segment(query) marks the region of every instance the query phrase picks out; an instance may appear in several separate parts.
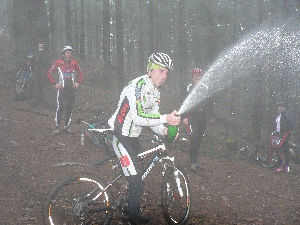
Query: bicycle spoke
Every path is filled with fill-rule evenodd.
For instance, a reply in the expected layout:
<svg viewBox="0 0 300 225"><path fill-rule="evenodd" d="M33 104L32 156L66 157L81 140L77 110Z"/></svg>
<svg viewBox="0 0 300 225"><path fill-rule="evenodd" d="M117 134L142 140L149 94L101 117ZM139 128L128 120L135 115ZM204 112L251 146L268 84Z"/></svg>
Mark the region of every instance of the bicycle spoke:
<svg viewBox="0 0 300 225"><path fill-rule="evenodd" d="M102 182L91 178L84 177L84 179L77 176L60 184L52 193L47 205L47 216L46 220L50 225L67 224L108 224L112 213L110 206L111 204L111 198L109 193L105 192L98 198L96 200L92 199L105 187L100 183Z"/></svg>
<svg viewBox="0 0 300 225"><path fill-rule="evenodd" d="M174 172L170 172L165 175L164 180L162 184L162 203L163 207L164 215L169 224L184 224L188 218L190 207L190 198L188 181L185 175L180 171L179 172L176 178Z"/></svg>
<svg viewBox="0 0 300 225"><path fill-rule="evenodd" d="M256 162L260 165L264 167L271 168L269 167L273 167L278 164L279 164L278 158L276 152L271 151L270 147L268 146L261 146L256 150L255 155Z"/></svg>

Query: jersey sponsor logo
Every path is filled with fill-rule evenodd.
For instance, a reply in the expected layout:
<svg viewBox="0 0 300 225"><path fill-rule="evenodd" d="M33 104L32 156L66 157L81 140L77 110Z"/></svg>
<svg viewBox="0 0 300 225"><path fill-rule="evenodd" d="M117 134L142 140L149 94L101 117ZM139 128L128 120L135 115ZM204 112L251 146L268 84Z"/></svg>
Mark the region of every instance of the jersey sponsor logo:
<svg viewBox="0 0 300 225"><path fill-rule="evenodd" d="M136 100L139 101L141 100L141 95L142 97L141 92L141 87L137 87L136 86L135 91Z"/></svg>
<svg viewBox="0 0 300 225"><path fill-rule="evenodd" d="M122 107L121 107L119 112L117 116L117 119L118 123L123 123L128 112L130 108L129 104L127 102L123 102Z"/></svg>
<svg viewBox="0 0 300 225"><path fill-rule="evenodd" d="M120 162L122 167L128 167L130 165L130 161L127 155L120 157Z"/></svg>

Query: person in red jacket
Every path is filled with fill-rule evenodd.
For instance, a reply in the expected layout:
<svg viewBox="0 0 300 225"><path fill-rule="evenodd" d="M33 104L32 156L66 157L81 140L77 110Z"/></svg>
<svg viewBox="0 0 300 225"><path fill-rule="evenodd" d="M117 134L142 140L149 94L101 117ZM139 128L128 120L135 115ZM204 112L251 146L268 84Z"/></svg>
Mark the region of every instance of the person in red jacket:
<svg viewBox="0 0 300 225"><path fill-rule="evenodd" d="M83 73L79 66L77 61L73 60L72 57L73 48L70 46L66 46L61 50L62 58L54 62L54 63L47 72L47 76L50 82L54 85L57 90L57 107L55 120L56 124L56 128L53 131L54 135L60 132L60 128L62 117L63 111L65 111L65 121L63 130L69 133L73 133L70 128L71 117L75 100L75 91L79 86L83 79ZM74 74L77 73L77 76Z"/></svg>

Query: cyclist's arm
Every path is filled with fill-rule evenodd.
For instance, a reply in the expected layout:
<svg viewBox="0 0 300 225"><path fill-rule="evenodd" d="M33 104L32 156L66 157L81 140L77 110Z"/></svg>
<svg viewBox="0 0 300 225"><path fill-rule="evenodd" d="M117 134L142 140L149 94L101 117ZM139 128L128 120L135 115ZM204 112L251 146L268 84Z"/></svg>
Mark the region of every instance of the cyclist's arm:
<svg viewBox="0 0 300 225"><path fill-rule="evenodd" d="M156 134L162 135L166 135L166 130L167 128L163 125L158 125L160 126L150 127Z"/></svg>
<svg viewBox="0 0 300 225"><path fill-rule="evenodd" d="M77 81L75 82L80 83L81 83L83 79L83 75L84 76L82 71L77 62L75 61L74 65L75 69L76 73L77 71L78 76L77 77Z"/></svg>
<svg viewBox="0 0 300 225"><path fill-rule="evenodd" d="M131 111L135 114L133 117L133 121L135 125L140 126L148 126L153 127L161 125L168 122L167 121L166 115L161 115L159 109L159 103L156 101L147 99L146 95L144 99L144 94L145 90L140 90L136 88L133 86L130 87L131 96L129 96L129 102L130 106L133 110ZM154 101L150 103L150 104L152 108L151 110L145 111L143 101Z"/></svg>
<svg viewBox="0 0 300 225"><path fill-rule="evenodd" d="M56 71L57 71L57 65L54 63L50 68L47 73L47 76L50 82L55 85L57 83L52 74Z"/></svg>

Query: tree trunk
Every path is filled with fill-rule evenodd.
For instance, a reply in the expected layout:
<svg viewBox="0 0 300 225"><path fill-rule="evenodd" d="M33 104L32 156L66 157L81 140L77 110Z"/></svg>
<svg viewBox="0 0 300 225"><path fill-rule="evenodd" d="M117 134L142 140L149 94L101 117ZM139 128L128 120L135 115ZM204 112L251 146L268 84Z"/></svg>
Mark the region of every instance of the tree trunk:
<svg viewBox="0 0 300 225"><path fill-rule="evenodd" d="M45 89L45 85L48 84L46 76L46 71L48 66L47 61L49 49L49 34L47 17L46 8L44 1L40 0L14 0L14 11L11 15L13 18L13 28L16 46L16 56L18 57L18 61L24 63L27 53L31 53L35 55L37 62L35 65L34 72L36 75L34 95L34 103L36 104L43 103L47 104ZM39 44L42 44L44 47L39 49Z"/></svg>
<svg viewBox="0 0 300 225"><path fill-rule="evenodd" d="M139 47L138 50L139 48L138 56L139 54L139 60L137 72L138 70L139 74L144 74L145 72L145 68L144 55L145 53L144 48L145 50L144 37L143 20L143 9L142 5L144 1L143 0L139 0L138 5L138 11L139 25L138 23L139 29L139 39L138 43Z"/></svg>
<svg viewBox="0 0 300 225"><path fill-rule="evenodd" d="M186 92L186 87L185 83L187 78L185 75L186 75L188 70L187 65L187 55L188 57L187 51L187 47L186 43L187 37L186 39L186 34L185 23L186 25L185 18L185 1L178 1L178 9L177 13L178 23L178 37L179 55L178 59L179 63L178 73L179 77L179 81L181 96L184 96Z"/></svg>
<svg viewBox="0 0 300 225"><path fill-rule="evenodd" d="M111 86L111 81L110 83L111 77L111 68L110 49L110 17L109 4L109 0L103 0L103 55L104 63L103 80L108 88L112 87Z"/></svg>
<svg viewBox="0 0 300 225"><path fill-rule="evenodd" d="M148 31L149 37L149 47L150 52L149 57L154 51L154 4L154 0L150 0L152 1L149 1L149 22L148 26L149 32Z"/></svg>
<svg viewBox="0 0 300 225"><path fill-rule="evenodd" d="M116 71L118 83L118 88L119 92L121 92L123 88L124 84L124 50L123 52L124 45L123 41L124 37L123 32L123 27L122 4L122 0L115 0L116 20L116 36L117 60L117 71Z"/></svg>
<svg viewBox="0 0 300 225"><path fill-rule="evenodd" d="M72 34L72 24L71 17L72 19L71 9L70 0L65 0L65 19L66 25L65 23L66 35L66 44L64 45L68 45L72 46L73 45Z"/></svg>
<svg viewBox="0 0 300 225"><path fill-rule="evenodd" d="M80 59L83 60L85 59L85 34L84 25L85 21L84 17L85 19L84 0L81 0L81 20L80 29L81 33L80 38L80 46L79 44L80 52Z"/></svg>

